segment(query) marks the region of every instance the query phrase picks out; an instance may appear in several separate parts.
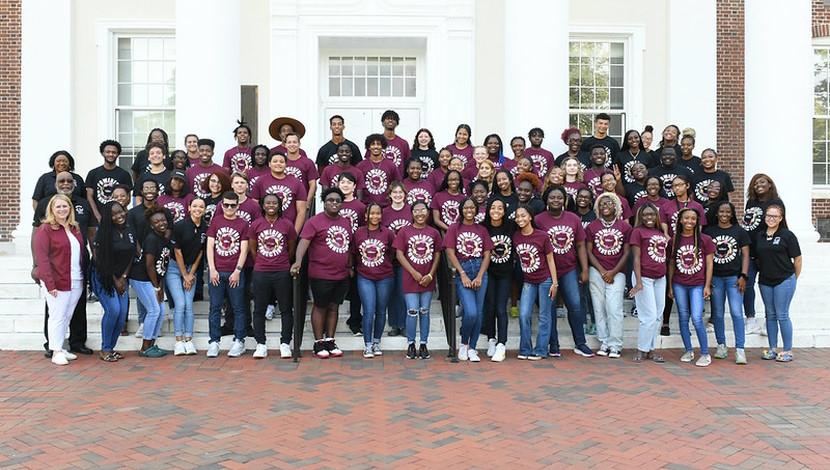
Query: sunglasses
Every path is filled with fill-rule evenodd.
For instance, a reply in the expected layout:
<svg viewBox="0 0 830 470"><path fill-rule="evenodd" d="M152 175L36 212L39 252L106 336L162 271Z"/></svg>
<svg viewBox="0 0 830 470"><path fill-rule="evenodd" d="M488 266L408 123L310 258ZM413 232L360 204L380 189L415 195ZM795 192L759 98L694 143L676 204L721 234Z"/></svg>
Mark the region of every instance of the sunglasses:
<svg viewBox="0 0 830 470"><path fill-rule="evenodd" d="M230 209L231 208L235 208L239 205L236 203L222 203L222 207Z"/></svg>

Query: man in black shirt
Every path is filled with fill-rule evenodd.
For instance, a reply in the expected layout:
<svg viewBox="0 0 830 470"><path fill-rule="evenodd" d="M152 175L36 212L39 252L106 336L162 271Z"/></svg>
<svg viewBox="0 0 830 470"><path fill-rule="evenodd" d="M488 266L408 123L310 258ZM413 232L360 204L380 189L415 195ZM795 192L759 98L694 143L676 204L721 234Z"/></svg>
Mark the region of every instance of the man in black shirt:
<svg viewBox="0 0 830 470"><path fill-rule="evenodd" d="M610 123L610 116L605 113L600 113L596 115L594 122L594 135L583 140L581 150L589 153L593 146L597 144L601 145L605 148L607 156L605 166L610 169L614 163L617 156L620 151L619 143L613 138L608 135Z"/></svg>
<svg viewBox="0 0 830 470"><path fill-rule="evenodd" d="M676 164L677 155L673 147L664 147L660 156L660 165L649 170L649 175L657 176L660 179L667 197L672 200L675 196L672 188L672 181L679 175L686 176L691 181L692 177L692 173L685 167Z"/></svg>
<svg viewBox="0 0 830 470"><path fill-rule="evenodd" d="M99 145L99 150L104 160L104 164L89 171L86 180L86 197L96 219L100 222L100 209L108 202L112 200L112 193L116 185L122 184L132 188L132 179L129 173L117 165L118 158L122 150L121 145L115 140L105 140Z"/></svg>
<svg viewBox="0 0 830 470"><path fill-rule="evenodd" d="M332 135L331 140L321 147L318 152L315 162L318 168L318 173L322 174L323 169L330 164L334 164L337 160L337 149L341 143L345 143L349 145L352 151L351 164L356 166L361 160L361 152L358 146L343 136L343 131L345 127L344 118L339 115L333 115L329 120L331 133Z"/></svg>
<svg viewBox="0 0 830 470"><path fill-rule="evenodd" d="M76 182L70 172L61 172L56 175L56 189L58 194L63 194L71 198L74 208L76 221L79 225L84 241L84 249L82 265L87 267L89 257L87 249L87 244L94 239L95 229L98 225L98 219L94 216L89 204L85 199L75 194ZM86 289L83 289L81 297L75 307L70 324L70 331L69 344L71 353L92 354L93 350L85 346L87 338L86 305L87 306ZM35 209L31 239L33 244L35 230L40 226L46 215L46 210L52 195L40 200ZM45 308L44 333L46 340L44 347L46 356L51 358L51 352L48 347L49 342L48 335L48 319L49 315L48 304ZM32 277L39 285L39 280L35 275L36 262L34 258L34 250L32 247L33 264ZM85 274L85 283L89 275Z"/></svg>

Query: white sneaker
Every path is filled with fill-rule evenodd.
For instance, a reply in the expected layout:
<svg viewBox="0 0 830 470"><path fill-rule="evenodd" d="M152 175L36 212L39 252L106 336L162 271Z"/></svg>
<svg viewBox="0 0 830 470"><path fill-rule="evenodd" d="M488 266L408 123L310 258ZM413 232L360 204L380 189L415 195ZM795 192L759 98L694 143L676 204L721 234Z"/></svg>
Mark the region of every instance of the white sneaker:
<svg viewBox="0 0 830 470"><path fill-rule="evenodd" d="M603 344L602 344L599 350L596 351L596 355L601 356L608 356L609 352L609 349L607 345Z"/></svg>
<svg viewBox="0 0 830 470"><path fill-rule="evenodd" d="M747 335L756 334L761 334L761 329L755 317L751 318L748 318L746 322L745 331Z"/></svg>
<svg viewBox="0 0 830 470"><path fill-rule="evenodd" d="M374 355L372 351L372 347L373 346L369 345L364 347L363 357L368 359L369 358L374 358Z"/></svg>
<svg viewBox="0 0 830 470"><path fill-rule="evenodd" d="M185 341L184 344L185 350L185 354L188 355L195 355L197 354L197 350L192 342L193 341Z"/></svg>
<svg viewBox="0 0 830 470"><path fill-rule="evenodd" d="M706 328L707 333L714 333L714 324L707 321Z"/></svg>
<svg viewBox="0 0 830 470"><path fill-rule="evenodd" d="M288 359L292 358L292 353L291 349L289 345L285 343L281 343L279 348L280 350L280 357L283 359Z"/></svg>
<svg viewBox="0 0 830 470"><path fill-rule="evenodd" d="M492 358L495 353L496 349L497 341L495 338L492 338L488 340L488 346L487 353L486 351L487 356Z"/></svg>
<svg viewBox="0 0 830 470"><path fill-rule="evenodd" d="M144 324L142 323L140 323L136 331L134 336L137 338L143 338Z"/></svg>
<svg viewBox="0 0 830 470"><path fill-rule="evenodd" d="M228 357L239 357L245 353L245 346L243 341L239 340L234 340L233 344L228 353Z"/></svg>
<svg viewBox="0 0 830 470"><path fill-rule="evenodd" d="M747 361L744 349L742 348L736 348L735 353L735 363L739 365L743 365L747 364Z"/></svg>
<svg viewBox="0 0 830 470"><path fill-rule="evenodd" d="M379 343L373 343L372 346L372 351L375 357L376 356L382 356L383 354L382 350Z"/></svg>
<svg viewBox="0 0 830 470"><path fill-rule="evenodd" d="M185 345L186 344L182 341L176 341L174 348L174 356L177 356L186 355L187 353Z"/></svg>
<svg viewBox="0 0 830 470"><path fill-rule="evenodd" d="M460 361L464 361L468 360L468 346L463 344L459 346L458 353L458 358Z"/></svg>
<svg viewBox="0 0 830 470"><path fill-rule="evenodd" d="M504 345L499 342L496 346L495 351L491 359L494 362L501 362L505 360L506 353L506 349Z"/></svg>
<svg viewBox="0 0 830 470"><path fill-rule="evenodd" d="M212 358L218 357L220 350L219 342L211 342L208 347L206 354L207 357Z"/></svg>
<svg viewBox="0 0 830 470"><path fill-rule="evenodd" d="M621 352L615 349L610 349L608 353L608 357L613 359L622 357L621 356Z"/></svg>
<svg viewBox="0 0 830 470"><path fill-rule="evenodd" d="M253 354L253 358L258 359L266 358L268 354L267 347L265 344L257 344L256 348Z"/></svg>
<svg viewBox="0 0 830 470"><path fill-rule="evenodd" d="M70 364L65 355L64 351L54 351L51 360L53 364L62 366Z"/></svg>
<svg viewBox="0 0 830 470"><path fill-rule="evenodd" d="M273 320L274 313L274 309L275 310L273 305L268 305L266 310L265 315L266 320Z"/></svg>
<svg viewBox="0 0 830 470"><path fill-rule="evenodd" d="M688 363L693 361L694 359L694 352L692 351L687 351L681 356L680 361Z"/></svg>
<svg viewBox="0 0 830 470"><path fill-rule="evenodd" d="M480 358L478 353L476 349L468 349L468 360L471 362L480 362Z"/></svg>
<svg viewBox="0 0 830 470"><path fill-rule="evenodd" d="M69 361L73 361L77 359L77 355L68 351L64 350L65 351L62 351L65 358Z"/></svg>
<svg viewBox="0 0 830 470"><path fill-rule="evenodd" d="M700 356L695 365L699 367L706 367L710 365L712 361L711 355L707 354L705 354Z"/></svg>

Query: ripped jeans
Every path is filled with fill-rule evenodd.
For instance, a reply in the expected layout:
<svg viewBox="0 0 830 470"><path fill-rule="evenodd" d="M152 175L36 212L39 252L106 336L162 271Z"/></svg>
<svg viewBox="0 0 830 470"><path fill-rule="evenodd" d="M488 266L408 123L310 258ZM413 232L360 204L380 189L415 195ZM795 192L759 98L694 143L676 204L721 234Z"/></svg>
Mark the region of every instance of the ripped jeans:
<svg viewBox="0 0 830 470"><path fill-rule="evenodd" d="M416 328L420 325L420 344L427 344L429 334L430 322L430 305L432 297L432 292L410 293L404 293L406 308L406 332L408 343L411 344L415 343Z"/></svg>

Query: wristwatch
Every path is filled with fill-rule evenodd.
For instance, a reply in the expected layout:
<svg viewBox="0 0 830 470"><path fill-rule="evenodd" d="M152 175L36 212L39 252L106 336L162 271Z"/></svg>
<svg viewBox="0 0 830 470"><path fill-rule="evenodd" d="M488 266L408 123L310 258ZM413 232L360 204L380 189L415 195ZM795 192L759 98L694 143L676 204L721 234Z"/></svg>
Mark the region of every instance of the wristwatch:
<svg viewBox="0 0 830 470"><path fill-rule="evenodd" d="M161 287L160 286L158 287L154 287L154 290L157 292L161 291Z"/></svg>
<svg viewBox="0 0 830 470"><path fill-rule="evenodd" d="M237 271L241 272L243 269L243 267L238 266L234 269Z"/></svg>
<svg viewBox="0 0 830 470"><path fill-rule="evenodd" d="M749 279L748 278L747 274L743 273L740 273L739 276L739 278L741 278L745 280Z"/></svg>

